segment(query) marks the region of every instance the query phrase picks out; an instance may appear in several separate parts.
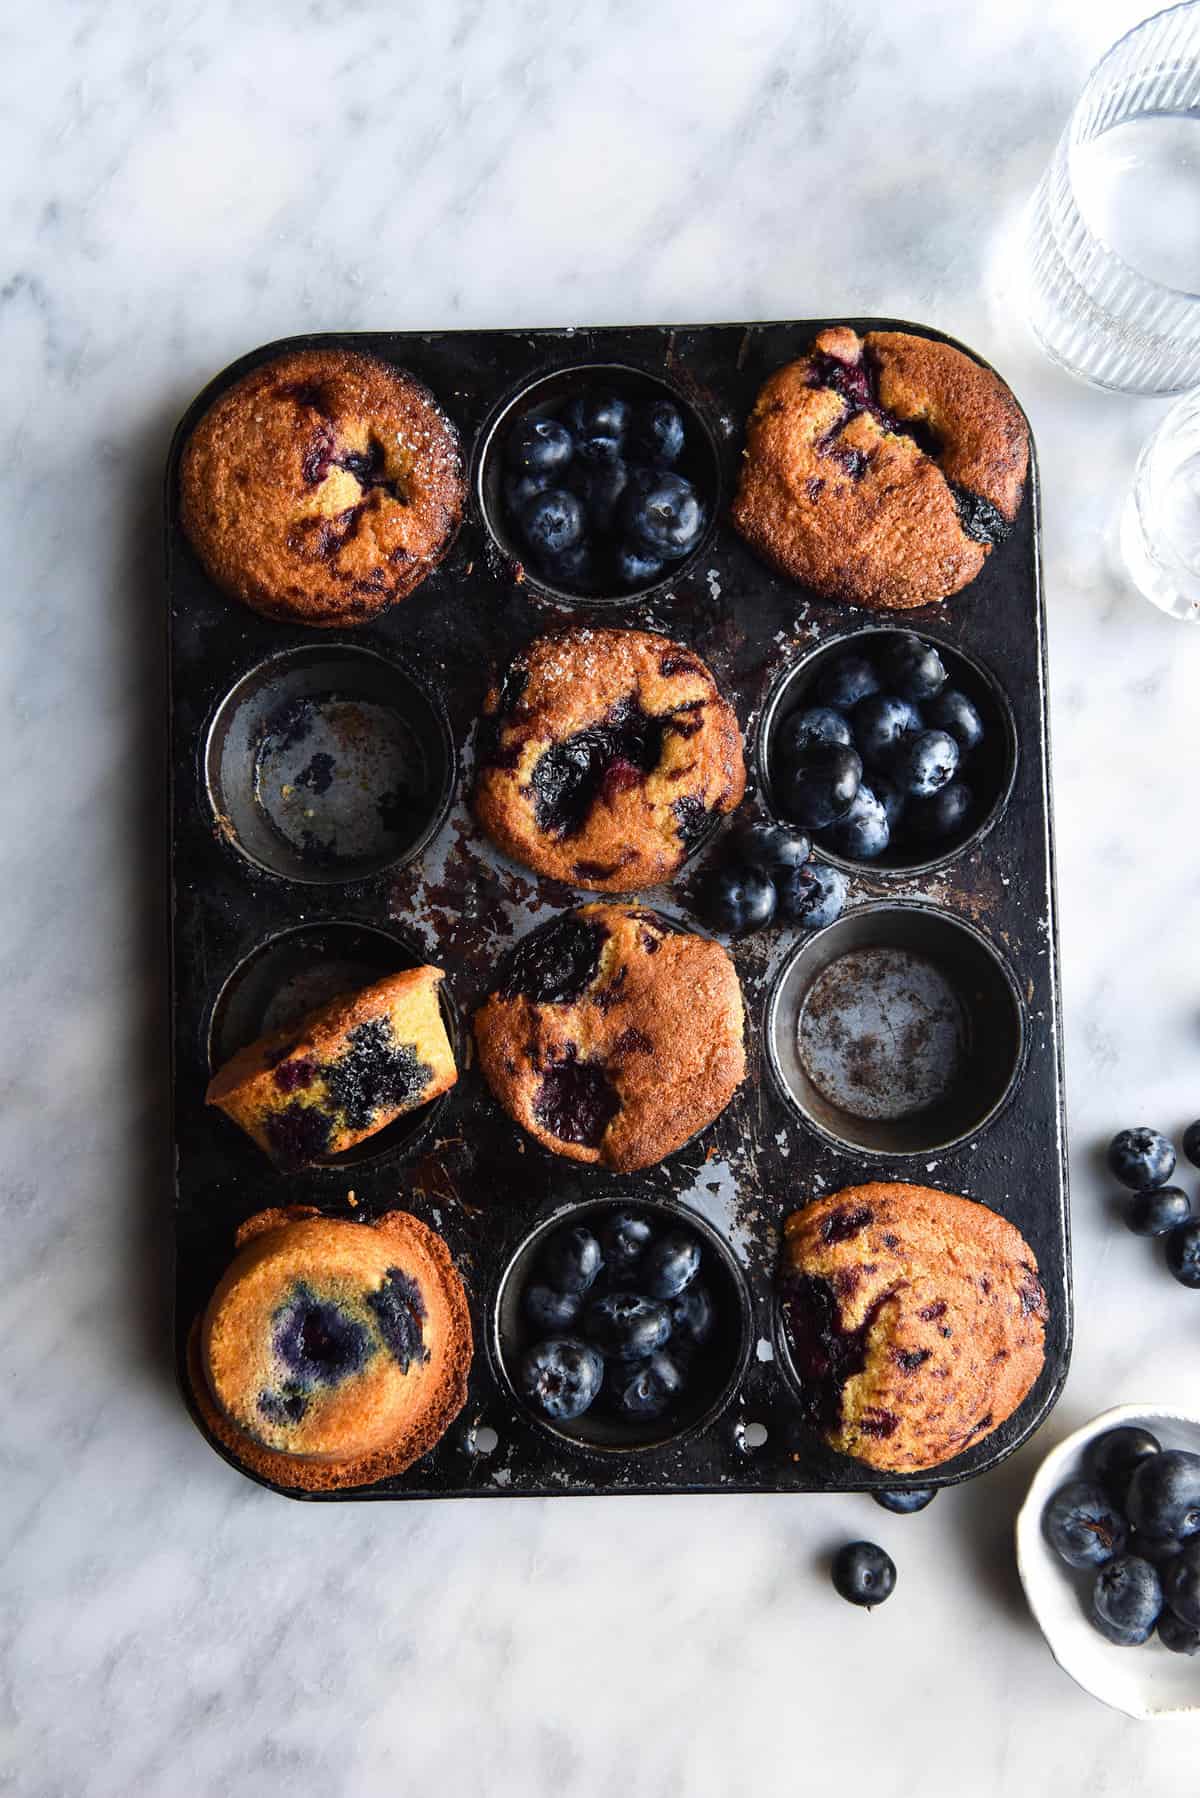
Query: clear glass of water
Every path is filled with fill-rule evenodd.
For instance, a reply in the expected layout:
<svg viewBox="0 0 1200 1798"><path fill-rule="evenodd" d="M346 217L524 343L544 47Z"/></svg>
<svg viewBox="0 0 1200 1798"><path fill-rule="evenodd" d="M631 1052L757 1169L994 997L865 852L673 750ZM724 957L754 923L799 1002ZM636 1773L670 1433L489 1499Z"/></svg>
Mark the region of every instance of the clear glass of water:
<svg viewBox="0 0 1200 1798"><path fill-rule="evenodd" d="M1200 393L1194 391L1172 407L1141 451L1132 487L1121 522L1121 551L1131 577L1145 597L1173 616L1194 621L1200 618Z"/></svg>
<svg viewBox="0 0 1200 1798"><path fill-rule="evenodd" d="M1127 392L1168 395L1200 385L1200 0L1189 0L1145 20L1116 43L1093 70L1029 208L1024 232L1025 276L1030 323L1049 357L1096 385Z"/></svg>

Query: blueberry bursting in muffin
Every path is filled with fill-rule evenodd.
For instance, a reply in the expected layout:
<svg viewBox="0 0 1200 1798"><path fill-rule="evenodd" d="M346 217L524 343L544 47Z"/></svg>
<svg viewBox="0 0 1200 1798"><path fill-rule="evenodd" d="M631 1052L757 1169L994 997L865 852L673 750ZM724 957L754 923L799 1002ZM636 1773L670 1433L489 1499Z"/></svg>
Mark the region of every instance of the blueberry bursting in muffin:
<svg viewBox="0 0 1200 1798"><path fill-rule="evenodd" d="M898 1183L871 1183L823 1197L786 1219L780 1299L793 1363L802 1388L804 1414L832 1448L890 1473L935 1467L985 1438L1022 1403L1043 1367L1046 1303L1033 1252L1015 1227L979 1203L935 1190Z"/></svg>
<svg viewBox="0 0 1200 1798"><path fill-rule="evenodd" d="M905 333L871 332L861 339L847 326L821 331L808 354L776 371L763 386L750 417L739 488L730 514L737 529L767 562L826 597L884 610L913 608L941 600L973 580L1017 516L1028 464L1029 440L1024 418L1010 392L994 373L951 345Z"/></svg>
<svg viewBox="0 0 1200 1798"><path fill-rule="evenodd" d="M537 639L518 655L488 693L477 741L479 757L473 803L479 822L502 851L539 873L587 889L629 893L673 877L712 817L734 810L745 792L745 771L738 720L696 653L664 637L634 630L579 628Z"/></svg>
<svg viewBox="0 0 1200 1798"><path fill-rule="evenodd" d="M251 371L214 401L190 435L181 463L181 518L184 530L211 578L229 594L267 616L313 626L352 626L412 593L443 557L459 525L465 496L458 435L426 388L410 373L356 352L315 348L288 353Z"/></svg>
<svg viewBox="0 0 1200 1798"><path fill-rule="evenodd" d="M568 1158L625 1172L652 1165L672 1153L720 1114L744 1077L743 1006L737 975L727 952L714 941L672 930L665 919L645 908L595 903L563 915L524 938L512 955L499 985L475 1015L474 1026L481 1067L493 1093L512 1118L547 1148Z"/></svg>
<svg viewBox="0 0 1200 1798"><path fill-rule="evenodd" d="M370 1225L323 1218L309 1208L262 1212L243 1225L237 1235L237 1254L218 1285L189 1343L189 1376L196 1403L209 1429L245 1466L283 1486L313 1489L357 1486L399 1473L436 1444L465 1401L473 1338L465 1291L442 1238L407 1213L391 1212Z"/></svg>
<svg viewBox="0 0 1200 1798"><path fill-rule="evenodd" d="M206 1102L221 1108L284 1170L294 1170L346 1151L407 1112L431 1101L454 1084L458 1076L437 997L443 971L427 966L402 971L355 992L336 997L291 1025L244 1047L212 1077Z"/></svg>

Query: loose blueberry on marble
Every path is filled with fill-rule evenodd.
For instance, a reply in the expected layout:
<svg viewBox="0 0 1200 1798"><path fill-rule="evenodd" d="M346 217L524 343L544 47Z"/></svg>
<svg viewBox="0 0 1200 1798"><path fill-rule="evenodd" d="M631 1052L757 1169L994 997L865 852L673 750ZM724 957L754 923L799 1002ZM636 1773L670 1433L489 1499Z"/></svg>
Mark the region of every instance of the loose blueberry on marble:
<svg viewBox="0 0 1200 1798"><path fill-rule="evenodd" d="M955 738L963 756L970 754L984 738L984 726L980 713L972 701L958 689L945 688L932 700L926 703L924 713L926 722L931 726L946 730Z"/></svg>
<svg viewBox="0 0 1200 1798"><path fill-rule="evenodd" d="M813 932L835 921L844 909L848 892L847 877L841 870L824 863L810 862L780 879L776 889L778 914L782 921Z"/></svg>
<svg viewBox="0 0 1200 1798"><path fill-rule="evenodd" d="M790 821L807 830L820 830L832 825L847 814L859 789L862 777L862 761L855 750L838 745L814 743L804 750L794 769L783 780L778 796L781 809Z"/></svg>
<svg viewBox="0 0 1200 1798"><path fill-rule="evenodd" d="M880 683L875 668L867 658L856 652L850 652L836 658L820 671L814 684L814 696L822 706L841 712L848 712L866 697L879 691Z"/></svg>
<svg viewBox="0 0 1200 1798"><path fill-rule="evenodd" d="M787 717L780 726L775 741L775 752L782 766L786 768L794 767L805 749L813 743L837 744L846 747L853 747L851 728L843 714L829 706L813 706Z"/></svg>
<svg viewBox="0 0 1200 1798"><path fill-rule="evenodd" d="M888 849L890 838L890 830L885 808L868 785L861 784L847 813L823 834L823 839L831 848L848 859L858 861L876 860Z"/></svg>
<svg viewBox="0 0 1200 1798"><path fill-rule="evenodd" d="M534 496L519 516L525 541L535 554L543 558L554 558L579 545L584 529L584 515L582 505L576 495L563 488L551 488Z"/></svg>
<svg viewBox="0 0 1200 1798"><path fill-rule="evenodd" d="M1200 1629L1187 1624L1168 1607L1164 1606L1156 1626L1158 1638L1164 1647L1172 1652L1192 1656L1200 1649Z"/></svg>
<svg viewBox="0 0 1200 1798"><path fill-rule="evenodd" d="M754 823L739 830L732 841L732 860L739 865L756 867L773 880L790 869L798 868L808 861L811 853L811 841L805 833L786 826L764 823Z"/></svg>
<svg viewBox="0 0 1200 1798"><path fill-rule="evenodd" d="M891 763L892 775L902 792L911 798L928 798L952 781L959 764L959 748L954 738L946 730L932 729L902 739Z"/></svg>
<svg viewBox="0 0 1200 1798"><path fill-rule="evenodd" d="M642 1360L664 1346L670 1334L671 1322L669 1310L663 1302L644 1295L617 1290L591 1300L584 1314L583 1326L586 1336L604 1355L623 1360Z"/></svg>
<svg viewBox="0 0 1200 1798"><path fill-rule="evenodd" d="M558 1421L570 1421L582 1415L592 1403L601 1387L604 1370L603 1358L591 1344L574 1337L559 1337L545 1340L531 1347L522 1358L520 1373L521 1389L525 1397L548 1417Z"/></svg>
<svg viewBox="0 0 1200 1798"><path fill-rule="evenodd" d="M692 1281L700 1269L701 1255L700 1245L692 1232L682 1229L668 1229L648 1248L641 1270L641 1281L652 1298L662 1300L675 1299Z"/></svg>
<svg viewBox="0 0 1200 1798"><path fill-rule="evenodd" d="M945 686L947 678L946 670L936 650L914 633L902 632L888 635L882 644L879 655L879 670L886 688L919 705L935 699Z"/></svg>
<svg viewBox="0 0 1200 1798"><path fill-rule="evenodd" d="M685 429L683 419L677 407L669 400L660 399L649 402L638 409L632 432L632 446L634 451L652 465L672 466L683 452L685 441Z"/></svg>
<svg viewBox="0 0 1200 1798"><path fill-rule="evenodd" d="M524 1290L524 1311L529 1322L536 1329L553 1333L568 1330L576 1321L583 1301L579 1293L564 1292L543 1282L535 1282Z"/></svg>
<svg viewBox="0 0 1200 1798"><path fill-rule="evenodd" d="M1188 1161L1194 1165L1200 1167L1200 1120L1195 1120L1185 1129L1182 1139L1183 1152Z"/></svg>
<svg viewBox="0 0 1200 1798"><path fill-rule="evenodd" d="M630 480L621 502L621 523L629 541L649 554L668 560L677 560L689 554L699 540L704 528L705 514L699 497L691 483L673 472L665 469L651 481Z"/></svg>
<svg viewBox="0 0 1200 1798"><path fill-rule="evenodd" d="M1171 1560L1163 1575L1163 1587L1167 1605L1182 1622L1194 1629L1200 1628L1200 1536L1184 1543L1180 1553Z"/></svg>
<svg viewBox="0 0 1200 1798"><path fill-rule="evenodd" d="M653 1231L649 1220L640 1212L629 1210L620 1210L607 1218L600 1230L600 1241L606 1273L610 1279L625 1279L634 1275L652 1239Z"/></svg>
<svg viewBox="0 0 1200 1798"><path fill-rule="evenodd" d="M667 1352L658 1351L643 1361L631 1363L616 1360L609 1363L606 1371L605 1390L613 1409L621 1416L633 1420L651 1420L663 1415L683 1390L684 1374L679 1362Z"/></svg>
<svg viewBox="0 0 1200 1798"><path fill-rule="evenodd" d="M715 1320L715 1309L707 1289L696 1280L670 1302L670 1311L673 1343L685 1348L699 1347L710 1338Z"/></svg>
<svg viewBox="0 0 1200 1798"><path fill-rule="evenodd" d="M974 804L974 796L968 784L960 779L954 779L928 798L914 798L909 804L905 813L906 827L914 838L932 844L945 841L962 833L970 818Z"/></svg>
<svg viewBox="0 0 1200 1798"><path fill-rule="evenodd" d="M1092 1590L1091 1616L1094 1625L1110 1642L1120 1646L1139 1645L1150 1637L1162 1609L1163 1595L1157 1571L1148 1561L1129 1554L1119 1554L1098 1568Z"/></svg>
<svg viewBox="0 0 1200 1798"><path fill-rule="evenodd" d="M1083 1456L1083 1467L1089 1478L1102 1488L1116 1507L1123 1509L1130 1480L1135 1470L1145 1459L1160 1452L1161 1444L1151 1432L1139 1426L1126 1425L1105 1432L1088 1444Z"/></svg>
<svg viewBox="0 0 1200 1798"><path fill-rule="evenodd" d="M1187 1195L1181 1188L1174 1186L1161 1186L1134 1193L1129 1199L1125 1212L1125 1221L1128 1229L1134 1234L1145 1237L1164 1235L1187 1221L1191 1214L1191 1204Z"/></svg>
<svg viewBox="0 0 1200 1798"><path fill-rule="evenodd" d="M1193 1219L1175 1226L1166 1236L1166 1258L1168 1269L1178 1282L1192 1289L1200 1289L1200 1220Z"/></svg>
<svg viewBox="0 0 1200 1798"><path fill-rule="evenodd" d="M1085 1479L1070 1482L1053 1495L1043 1515L1043 1529L1049 1543L1063 1561L1075 1568L1100 1566L1124 1551L1129 1533L1126 1522L1099 1484Z"/></svg>
<svg viewBox="0 0 1200 1798"><path fill-rule="evenodd" d="M1160 1539L1173 1538L1183 1541L1200 1531L1200 1455L1183 1450L1166 1450L1145 1459L1134 1471L1129 1483L1126 1501L1126 1516L1136 1530L1144 1535Z"/></svg>
<svg viewBox="0 0 1200 1798"><path fill-rule="evenodd" d="M867 766L880 766L887 763L904 737L919 733L923 728L921 716L913 704L902 698L882 693L867 695L855 705L851 719L854 745Z"/></svg>
<svg viewBox="0 0 1200 1798"><path fill-rule="evenodd" d="M511 467L523 474L556 474L565 470L573 455L575 446L570 431L559 421L551 417L531 417L519 420L507 438L506 455Z"/></svg>
<svg viewBox="0 0 1200 1798"><path fill-rule="evenodd" d="M1175 1168L1176 1162L1175 1151L1169 1139L1160 1132L1148 1127L1142 1126L1121 1131L1112 1139L1107 1152L1108 1167L1119 1182L1135 1192L1166 1184Z"/></svg>
<svg viewBox="0 0 1200 1798"><path fill-rule="evenodd" d="M858 1606L869 1608L886 1600L895 1588L896 1568L890 1556L879 1546L865 1541L851 1542L838 1550L834 1557L831 1570L834 1587L841 1597Z"/></svg>
<svg viewBox="0 0 1200 1798"><path fill-rule="evenodd" d="M602 1250L595 1236L584 1225L567 1226L551 1236L543 1254L542 1262L547 1282L561 1292L583 1295L592 1286L603 1264Z"/></svg>
<svg viewBox="0 0 1200 1798"><path fill-rule="evenodd" d="M914 1514L926 1508L937 1495L937 1488L903 1488L899 1489L877 1489L872 1492L873 1500L883 1508L898 1515Z"/></svg>
<svg viewBox="0 0 1200 1798"><path fill-rule="evenodd" d="M713 928L738 937L766 927L774 916L777 889L771 879L756 866L717 866L710 871L701 888L700 897L701 910Z"/></svg>

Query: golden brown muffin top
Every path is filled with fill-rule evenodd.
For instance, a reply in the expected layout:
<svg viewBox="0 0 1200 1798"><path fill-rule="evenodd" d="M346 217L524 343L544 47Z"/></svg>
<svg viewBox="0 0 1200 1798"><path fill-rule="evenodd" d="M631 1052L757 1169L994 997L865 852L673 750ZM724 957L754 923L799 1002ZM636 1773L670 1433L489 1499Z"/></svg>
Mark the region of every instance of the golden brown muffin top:
<svg viewBox="0 0 1200 1798"><path fill-rule="evenodd" d="M323 1489L364 1485L400 1472L434 1446L463 1405L472 1353L472 1333L465 1292L443 1239L411 1215L392 1211L370 1225L326 1218L308 1207L266 1211L249 1219L237 1233L238 1252L218 1285L188 1347L192 1388L205 1422L237 1459L257 1473L284 1486Z"/></svg>
<svg viewBox="0 0 1200 1798"><path fill-rule="evenodd" d="M194 427L180 464L182 526L211 577L227 592L265 615L314 626L352 625L411 593L442 558L462 518L464 487L458 435L427 389L410 373L361 353L334 349L293 350L254 369L217 398Z"/></svg>
<svg viewBox="0 0 1200 1798"><path fill-rule="evenodd" d="M477 819L504 852L541 874L589 889L630 893L672 877L711 818L734 810L745 792L745 767L736 716L705 664L691 649L657 634L634 630L579 627L537 639L517 655L487 695L479 737L480 756L473 801Z"/></svg>
<svg viewBox="0 0 1200 1798"><path fill-rule="evenodd" d="M745 1075L742 997L733 961L717 942L671 929L666 920L647 908L594 903L564 914L518 944L499 987L475 1013L474 1027L481 1067L496 1098L519 1124L547 1148L563 1156L625 1172L652 1165L677 1149L722 1112Z"/></svg>
<svg viewBox="0 0 1200 1798"><path fill-rule="evenodd" d="M1046 1302L1033 1252L1014 1226L980 1203L918 1185L873 1182L828 1195L791 1214L785 1222L781 1294L794 1365L804 1388L806 1413L833 1448L882 1470L909 1472L937 1466L983 1438L1007 1418L1028 1394L1043 1365Z"/></svg>
<svg viewBox="0 0 1200 1798"><path fill-rule="evenodd" d="M731 520L753 548L781 571L826 596L885 610L912 608L941 600L974 579L1017 515L1028 465L1029 439L1023 415L1000 377L951 345L907 333L874 331L862 338L845 326L822 330L806 355L778 370L764 383L748 422L746 448Z"/></svg>

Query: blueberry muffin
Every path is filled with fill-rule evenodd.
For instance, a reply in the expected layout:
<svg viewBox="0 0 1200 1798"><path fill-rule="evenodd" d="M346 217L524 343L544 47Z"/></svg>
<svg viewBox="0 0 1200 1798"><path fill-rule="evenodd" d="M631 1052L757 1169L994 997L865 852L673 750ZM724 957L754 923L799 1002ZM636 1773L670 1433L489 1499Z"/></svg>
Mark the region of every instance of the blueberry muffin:
<svg viewBox="0 0 1200 1798"><path fill-rule="evenodd" d="M439 1006L438 987L444 975L436 967L424 966L396 973L355 992L335 997L294 1024L247 1045L216 1073L207 1088L206 1103L219 1107L286 1171L342 1153L453 1086L458 1075Z"/></svg>
<svg viewBox="0 0 1200 1798"><path fill-rule="evenodd" d="M744 1077L743 1006L737 975L727 952L714 941L673 930L662 916L643 908L593 902L556 919L523 939L510 959L498 986L475 1015L474 1026L481 1067L496 1098L515 1120L549 1150L574 1160L624 1172L654 1165L719 1116Z"/></svg>
<svg viewBox="0 0 1200 1798"><path fill-rule="evenodd" d="M1015 1227L979 1203L938 1191L906 1184L870 1183L827 1196L792 1214L785 1223L781 1294L784 1321L807 1417L832 1448L888 1473L932 1469L983 1439L1012 1413L1028 1394L1043 1366L1046 1302L1033 1253Z"/></svg>
<svg viewBox="0 0 1200 1798"><path fill-rule="evenodd" d="M249 1469L284 1486L313 1490L360 1486L399 1473L434 1447L465 1402L473 1344L466 1294L442 1237L406 1213L392 1211L370 1225L327 1219L306 1208L259 1213L239 1229L236 1256L218 1285L189 1345L189 1375L198 1407L210 1431Z"/></svg>
<svg viewBox="0 0 1200 1798"><path fill-rule="evenodd" d="M660 635L633 630L578 628L537 639L518 655L487 695L479 733L474 806L477 819L500 849L536 872L583 888L628 893L672 878L712 817L734 810L746 788L743 752L736 716L695 652Z"/></svg>
<svg viewBox="0 0 1200 1798"><path fill-rule="evenodd" d="M269 617L312 626L351 626L409 595L442 559L460 523L465 495L458 435L427 389L408 372L359 353L333 349L294 350L253 370L216 399L191 433L181 464L181 521L208 575L226 592Z"/></svg>
<svg viewBox="0 0 1200 1798"><path fill-rule="evenodd" d="M1008 389L994 373L951 345L901 332L870 332L863 339L846 326L822 330L808 354L774 372L761 390L749 420L740 483L731 514L734 525L765 561L824 596L875 609L902 610L940 601L973 580L1017 516L1028 466L1029 442L1025 419Z"/></svg>

